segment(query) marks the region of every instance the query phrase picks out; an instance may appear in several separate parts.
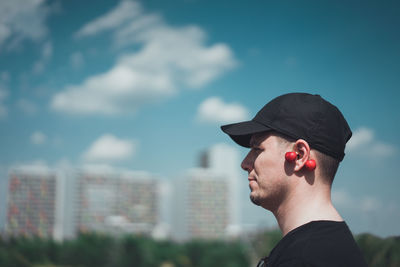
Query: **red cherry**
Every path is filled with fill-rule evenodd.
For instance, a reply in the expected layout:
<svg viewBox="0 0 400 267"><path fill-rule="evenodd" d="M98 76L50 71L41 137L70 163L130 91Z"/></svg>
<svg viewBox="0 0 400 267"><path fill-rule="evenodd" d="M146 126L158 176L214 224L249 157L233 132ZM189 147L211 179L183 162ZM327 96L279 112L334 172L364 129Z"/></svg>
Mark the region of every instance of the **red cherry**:
<svg viewBox="0 0 400 267"><path fill-rule="evenodd" d="M297 156L297 154L296 153L292 151L293 152L286 152L285 154L285 158L287 161L292 162L296 160Z"/></svg>
<svg viewBox="0 0 400 267"><path fill-rule="evenodd" d="M306 160L305 166L307 170L312 171L316 168L316 164L315 160L311 159L307 161Z"/></svg>

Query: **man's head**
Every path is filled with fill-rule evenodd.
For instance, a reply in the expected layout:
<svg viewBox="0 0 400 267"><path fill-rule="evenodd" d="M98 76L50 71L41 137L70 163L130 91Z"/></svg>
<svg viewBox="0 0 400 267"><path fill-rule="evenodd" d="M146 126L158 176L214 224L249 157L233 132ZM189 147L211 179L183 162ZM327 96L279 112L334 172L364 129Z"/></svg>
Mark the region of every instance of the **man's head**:
<svg viewBox="0 0 400 267"><path fill-rule="evenodd" d="M252 148L242 164L242 168L248 171L249 175L250 187L252 189L251 198L253 202L260 205L264 203L257 203L267 195L272 197L268 201L278 201L285 195L284 191L288 189L287 178L289 174L304 175L308 180L317 173L330 186L338 166L344 155L345 145L352 135L351 131L341 112L336 107L319 96L302 93L293 93L277 97L265 105L251 121L226 125L221 127L235 142L242 146ZM314 159L317 163L317 170L305 173L304 166L308 159ZM292 162L285 161L285 153L289 151L296 152L297 158ZM263 186L264 179L252 180L264 176L269 179Z"/></svg>

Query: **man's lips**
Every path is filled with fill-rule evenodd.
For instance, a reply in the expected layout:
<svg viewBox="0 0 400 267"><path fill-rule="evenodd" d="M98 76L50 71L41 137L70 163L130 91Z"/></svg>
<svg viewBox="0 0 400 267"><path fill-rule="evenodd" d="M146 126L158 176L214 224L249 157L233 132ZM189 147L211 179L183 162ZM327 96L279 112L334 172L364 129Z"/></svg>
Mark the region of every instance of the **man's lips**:
<svg viewBox="0 0 400 267"><path fill-rule="evenodd" d="M251 182L251 181L255 181L257 180L253 177L248 177L248 181Z"/></svg>
<svg viewBox="0 0 400 267"><path fill-rule="evenodd" d="M255 178L253 177L248 177L250 191L251 190L252 192L257 183Z"/></svg>

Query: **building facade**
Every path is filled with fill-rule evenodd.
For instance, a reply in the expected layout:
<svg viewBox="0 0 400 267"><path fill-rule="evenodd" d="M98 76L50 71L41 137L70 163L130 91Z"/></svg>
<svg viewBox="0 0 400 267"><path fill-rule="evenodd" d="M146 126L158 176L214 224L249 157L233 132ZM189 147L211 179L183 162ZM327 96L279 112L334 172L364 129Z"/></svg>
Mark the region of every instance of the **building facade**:
<svg viewBox="0 0 400 267"><path fill-rule="evenodd" d="M101 173L82 171L77 174L76 189L77 194L75 206L75 220L77 232L83 232L92 231L105 232L138 233L151 234L158 222L158 182L156 178L145 172L125 172L121 173L115 172Z"/></svg>
<svg viewBox="0 0 400 267"><path fill-rule="evenodd" d="M191 169L186 172L180 177L174 180L173 204L174 203L173 237L178 240L198 239L221 239L234 237L239 235L241 230L240 225L240 204L238 199L239 189L239 171L240 165L238 152L235 148L225 144L216 144L208 149L200 155L199 162L200 168Z"/></svg>
<svg viewBox="0 0 400 267"><path fill-rule="evenodd" d="M7 214L6 231L8 235L38 236L45 238L53 237L57 235L56 218L57 214L56 211L61 205L56 196L58 176L55 172L48 170L35 171L33 170L21 170L15 169L10 171L9 175L7 209Z"/></svg>
<svg viewBox="0 0 400 267"><path fill-rule="evenodd" d="M90 170L77 169L52 170L48 169L38 170L31 168L23 169L12 169L9 173L8 183L7 216L5 234L13 236L36 236L44 238L52 238L58 240L73 238L81 232L130 233L137 233L151 235L159 223L159 182L157 178L146 172Z"/></svg>
<svg viewBox="0 0 400 267"><path fill-rule="evenodd" d="M198 168L187 171L185 175L175 181L174 204L175 202L174 228L173 235L175 239L179 240L198 239L220 239L226 236L227 227L229 223L230 212L229 207L229 186L226 177L218 175L207 169Z"/></svg>

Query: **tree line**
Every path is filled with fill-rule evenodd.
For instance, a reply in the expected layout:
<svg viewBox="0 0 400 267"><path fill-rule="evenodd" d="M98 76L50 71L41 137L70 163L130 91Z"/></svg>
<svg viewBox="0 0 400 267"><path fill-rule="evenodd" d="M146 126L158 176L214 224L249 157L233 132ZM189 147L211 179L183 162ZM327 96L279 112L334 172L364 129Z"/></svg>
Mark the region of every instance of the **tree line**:
<svg viewBox="0 0 400 267"><path fill-rule="evenodd" d="M49 239L42 239L34 237L26 238L22 237L14 238L0 239L0 266L8 267L25 267L29 266L38 267L104 267L123 266L146 267L231 267L254 266L258 259L268 254L269 252L281 238L280 231L269 231L250 236L246 239L239 239L227 241L216 241L194 240L183 243L179 243L167 240L163 241L157 241L145 236L137 236L129 235L117 237L96 233L88 233L79 235L76 239L59 242ZM400 237L381 238L368 234L356 235L356 239L367 261L369 266L400 267Z"/></svg>

